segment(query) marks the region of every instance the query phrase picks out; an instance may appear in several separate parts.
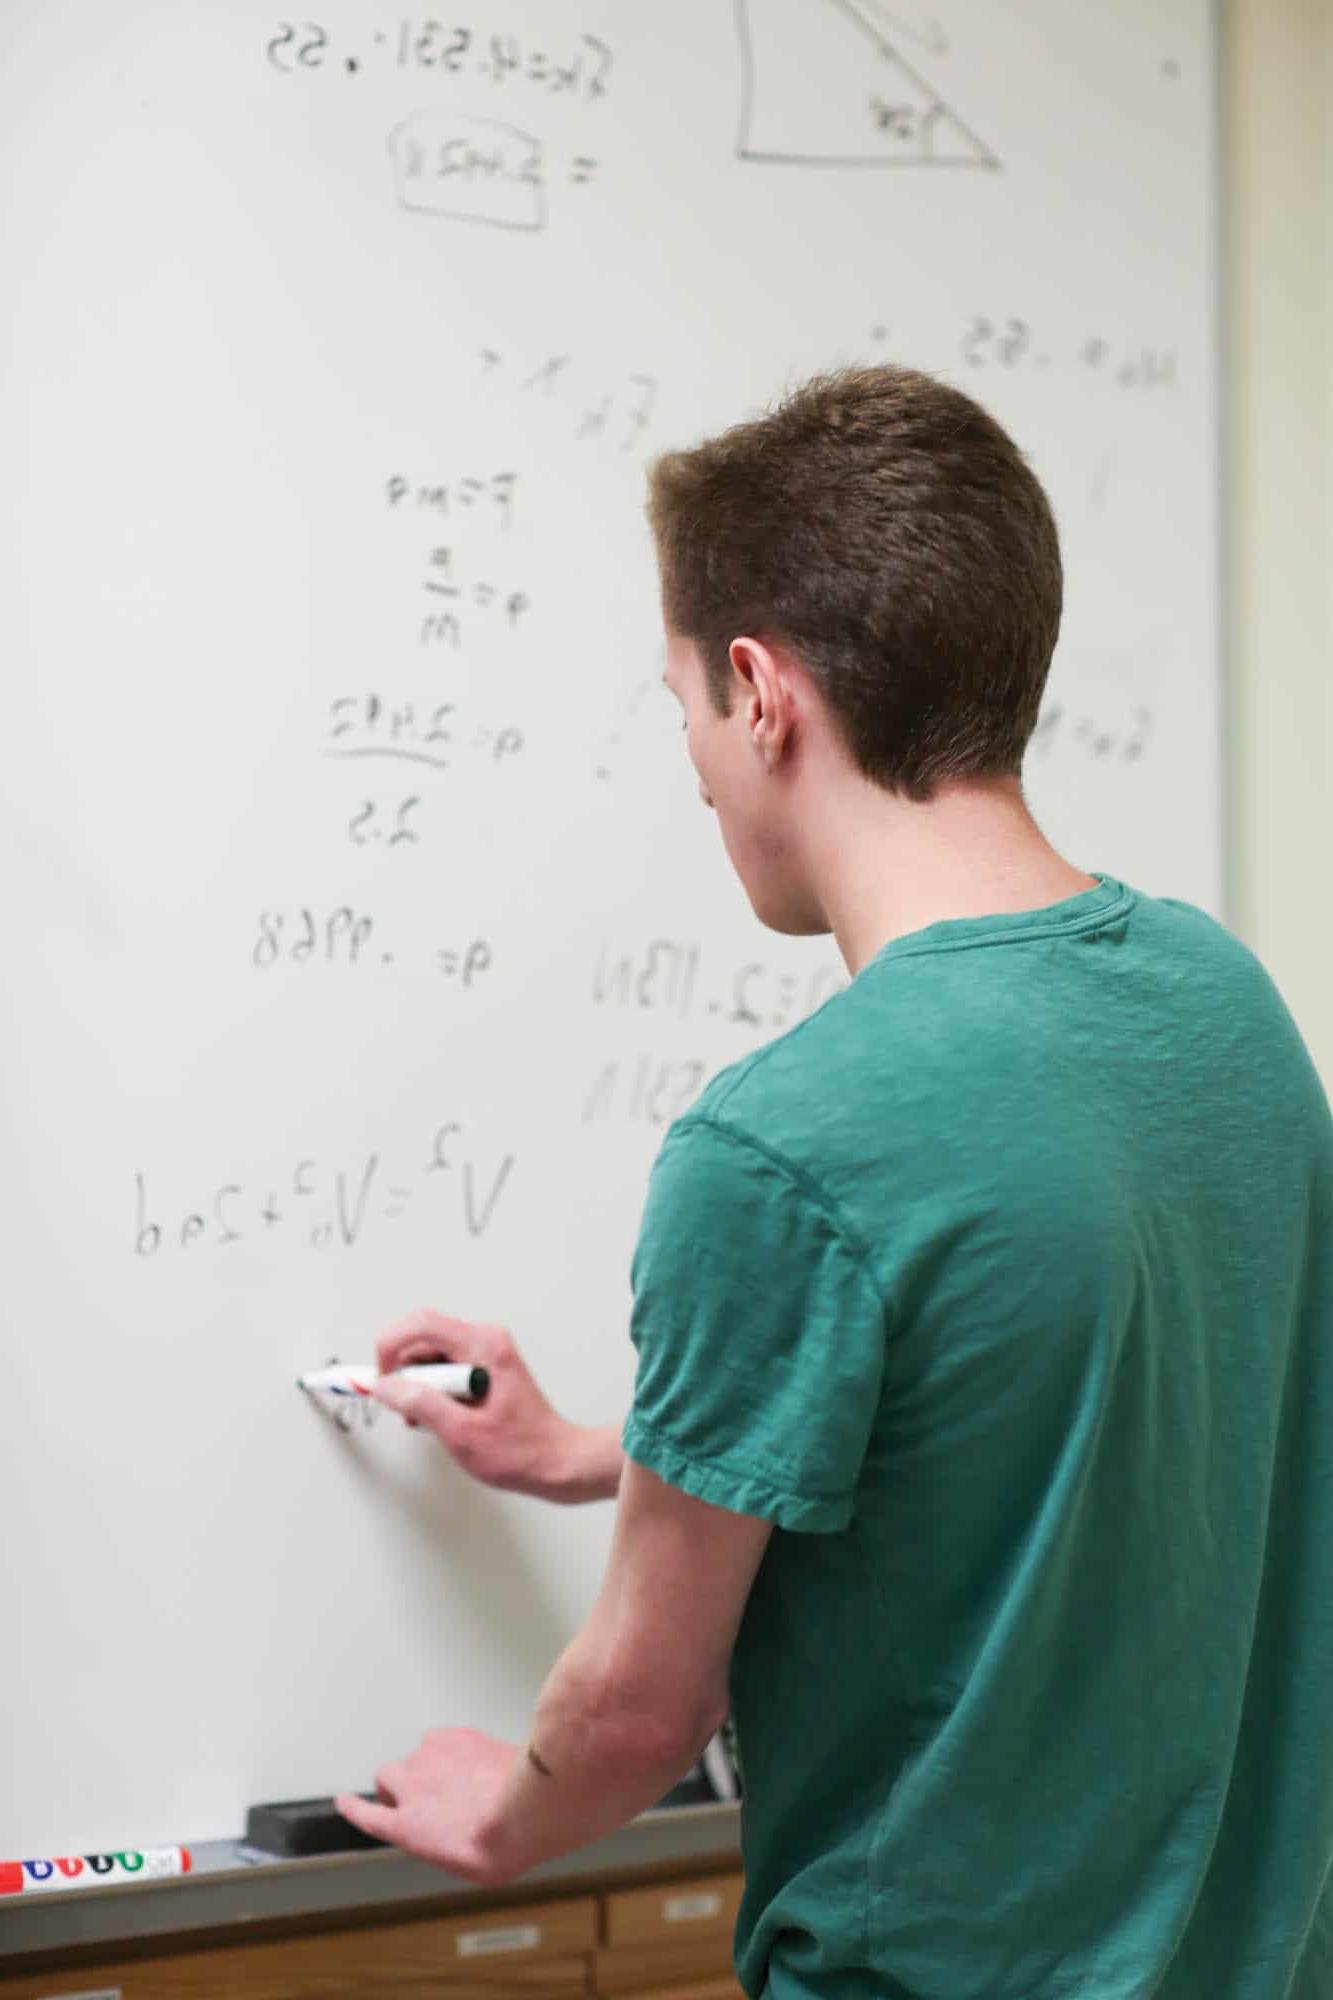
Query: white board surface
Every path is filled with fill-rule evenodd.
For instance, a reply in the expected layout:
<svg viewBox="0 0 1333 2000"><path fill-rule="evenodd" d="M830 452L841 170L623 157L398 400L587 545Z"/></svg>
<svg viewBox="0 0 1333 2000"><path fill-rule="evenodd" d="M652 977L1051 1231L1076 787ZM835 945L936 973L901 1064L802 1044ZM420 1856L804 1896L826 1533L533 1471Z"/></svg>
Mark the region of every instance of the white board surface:
<svg viewBox="0 0 1333 2000"><path fill-rule="evenodd" d="M809 1011L841 978L833 946L762 933L728 872L663 691L654 574L641 508L645 459L754 410L816 366L878 356L928 366L982 397L1027 447L1058 508L1069 579L1066 627L1028 774L1035 811L1073 861L1217 908L1220 884L1212 19L1200 0L936 0L929 10L871 0L495 0L439 18L351 0L298 20L248 0L106 7L87 0L11 0L0 26L0 167L6 300L0 385L3 743L6 1377L3 1854L194 1839L238 1830L247 1802L367 1784L376 1765L450 1720L520 1737L545 1669L592 1599L611 1510L559 1510L476 1491L424 1440L387 1423L345 1438L302 1405L293 1377L330 1357L369 1359L376 1330L419 1302L510 1325L558 1404L583 1421L616 1421L631 1389L626 1270L649 1165L665 1123L719 1067Z"/></svg>

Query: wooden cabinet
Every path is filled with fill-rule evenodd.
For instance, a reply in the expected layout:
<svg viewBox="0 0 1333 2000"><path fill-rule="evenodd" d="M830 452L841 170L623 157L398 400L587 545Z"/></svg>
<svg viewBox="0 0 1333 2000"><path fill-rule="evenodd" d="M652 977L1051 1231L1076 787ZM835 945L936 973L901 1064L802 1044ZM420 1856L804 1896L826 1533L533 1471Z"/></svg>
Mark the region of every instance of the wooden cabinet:
<svg viewBox="0 0 1333 2000"><path fill-rule="evenodd" d="M730 1972L732 1934L744 1880L738 1873L701 1876L608 1893L604 1899L604 1943L595 1956L594 1990L606 2000L632 1995L647 2000L667 1991L681 2000L714 2000L714 1994L731 2000L741 1992Z"/></svg>
<svg viewBox="0 0 1333 2000"><path fill-rule="evenodd" d="M730 1947L696 1943L690 1946L664 1944L620 1948L597 1953L593 1971L593 1991L599 2000L661 2000L668 1994L672 2000L745 2000L732 1971Z"/></svg>
<svg viewBox="0 0 1333 2000"><path fill-rule="evenodd" d="M0 2000L576 2000L745 2000L731 1970L731 1938L743 1882L733 1870L498 1907L238 1942L228 1939L134 1957L108 1955L49 1970L0 1975Z"/></svg>
<svg viewBox="0 0 1333 2000"><path fill-rule="evenodd" d="M722 1937L729 1945L743 1888L743 1878L739 1873L712 1874L608 1893L605 1897L605 1944L612 1947L658 1941Z"/></svg>
<svg viewBox="0 0 1333 2000"><path fill-rule="evenodd" d="M674 1986L646 1991L640 1996L640 2000L746 2000L746 1994L733 1977L729 1976L686 1986Z"/></svg>
<svg viewBox="0 0 1333 2000"><path fill-rule="evenodd" d="M219 1944L182 1954L81 1965L70 1969L0 1980L0 2000L541 2000L588 1999L591 1957L599 1931L598 1901L590 1896L442 1918L431 1918L266 1942Z"/></svg>

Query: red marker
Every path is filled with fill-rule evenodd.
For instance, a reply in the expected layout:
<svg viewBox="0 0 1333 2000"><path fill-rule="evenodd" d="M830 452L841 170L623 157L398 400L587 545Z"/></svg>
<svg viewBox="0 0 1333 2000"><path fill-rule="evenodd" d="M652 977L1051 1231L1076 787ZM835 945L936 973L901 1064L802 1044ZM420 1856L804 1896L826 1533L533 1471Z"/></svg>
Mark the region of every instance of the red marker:
<svg viewBox="0 0 1333 2000"><path fill-rule="evenodd" d="M164 1878L188 1873L193 1863L187 1847L170 1847L0 1862L0 1896Z"/></svg>

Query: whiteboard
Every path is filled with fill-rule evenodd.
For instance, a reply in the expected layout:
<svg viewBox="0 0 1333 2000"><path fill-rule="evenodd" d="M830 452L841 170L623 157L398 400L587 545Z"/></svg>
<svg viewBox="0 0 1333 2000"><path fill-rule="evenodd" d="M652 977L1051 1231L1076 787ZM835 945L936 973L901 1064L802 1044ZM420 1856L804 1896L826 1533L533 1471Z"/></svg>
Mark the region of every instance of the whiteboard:
<svg viewBox="0 0 1333 2000"><path fill-rule="evenodd" d="M362 1785L428 1727L457 1720L520 1738L543 1673L592 1600L611 1509L560 1510L473 1489L430 1442L388 1423L342 1436L294 1393L299 1370L371 1354L376 1330L420 1302L511 1326L557 1404L580 1421L616 1422L631 1392L627 1268L647 1174L664 1125L717 1069L810 1011L843 977L832 944L764 934L730 876L665 696L642 471L650 455L752 412L812 368L876 356L927 366L980 396L1019 437L1056 502L1068 567L1068 614L1028 777L1033 809L1072 861L1217 908L1220 892L1213 32L1199 0L933 0L931 11L873 0L503 0L440 19L346 0L294 21L261 4L10 0L0 70L7 312L0 382L4 739L6 1360L3 1853L185 1840L236 1831L249 1801Z"/></svg>

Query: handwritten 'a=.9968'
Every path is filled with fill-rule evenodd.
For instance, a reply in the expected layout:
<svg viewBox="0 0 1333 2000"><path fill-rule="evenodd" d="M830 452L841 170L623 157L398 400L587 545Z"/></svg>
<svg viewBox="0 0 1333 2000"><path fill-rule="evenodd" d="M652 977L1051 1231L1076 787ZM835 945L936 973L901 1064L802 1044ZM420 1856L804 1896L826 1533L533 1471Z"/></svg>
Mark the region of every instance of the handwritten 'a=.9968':
<svg viewBox="0 0 1333 2000"><path fill-rule="evenodd" d="M300 907L260 911L250 954L252 965L261 972L293 968L332 968L337 971L431 970L465 994L480 985L495 963L492 947L483 937L404 950L401 941L391 945L383 928L369 912L346 904L332 908Z"/></svg>

